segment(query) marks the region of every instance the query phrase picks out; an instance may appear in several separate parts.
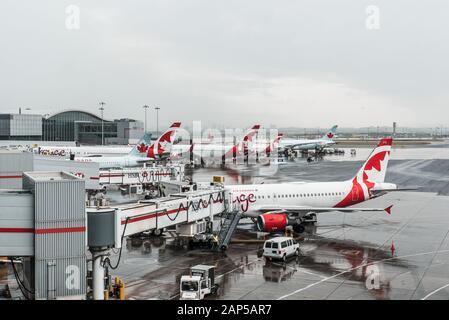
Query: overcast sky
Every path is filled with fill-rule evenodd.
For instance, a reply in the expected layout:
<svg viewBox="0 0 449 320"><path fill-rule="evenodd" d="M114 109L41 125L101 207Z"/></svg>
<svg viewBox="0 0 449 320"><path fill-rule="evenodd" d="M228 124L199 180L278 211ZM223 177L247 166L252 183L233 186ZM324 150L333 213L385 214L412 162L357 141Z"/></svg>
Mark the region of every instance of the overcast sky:
<svg viewBox="0 0 449 320"><path fill-rule="evenodd" d="M235 127L246 126L259 122L264 125L310 127L329 127L333 124L353 127L387 125L396 120L400 126L449 126L449 1L379 0L375 1L351 0L270 1L258 0L159 0L125 1L1 0L0 8L0 112L17 112L18 107L30 107L34 113L50 113L69 108L83 109L98 112L98 101L106 101L105 118L129 117L143 120L143 105L160 106L160 126L174 120L201 120L208 125ZM68 5L76 5L80 10L79 29L67 29L66 24L69 15L66 11ZM366 11L370 4L379 8L379 29L369 29L366 25L373 16ZM153 110L149 121L154 124Z"/></svg>

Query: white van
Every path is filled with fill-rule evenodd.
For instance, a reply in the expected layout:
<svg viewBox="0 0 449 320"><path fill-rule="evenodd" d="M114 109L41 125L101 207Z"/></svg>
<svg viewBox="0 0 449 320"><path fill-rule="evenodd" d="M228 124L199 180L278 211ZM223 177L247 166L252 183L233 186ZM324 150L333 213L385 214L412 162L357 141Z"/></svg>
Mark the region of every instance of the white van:
<svg viewBox="0 0 449 320"><path fill-rule="evenodd" d="M277 237L272 239L268 240L264 243L264 249L263 256L269 260L276 259L280 259L284 261L289 257L294 256L294 255L299 256L300 252L299 245L293 238L287 237Z"/></svg>

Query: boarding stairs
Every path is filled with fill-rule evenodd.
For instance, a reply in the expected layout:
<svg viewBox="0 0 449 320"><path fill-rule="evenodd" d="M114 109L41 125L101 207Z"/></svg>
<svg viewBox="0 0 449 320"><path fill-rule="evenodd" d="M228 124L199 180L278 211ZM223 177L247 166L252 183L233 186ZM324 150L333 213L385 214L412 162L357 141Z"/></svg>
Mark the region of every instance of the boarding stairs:
<svg viewBox="0 0 449 320"><path fill-rule="evenodd" d="M223 222L220 230L218 234L218 243L216 248L222 251L226 250L229 244L233 234L241 218L242 214L241 210L235 209L234 210L230 210L225 214Z"/></svg>

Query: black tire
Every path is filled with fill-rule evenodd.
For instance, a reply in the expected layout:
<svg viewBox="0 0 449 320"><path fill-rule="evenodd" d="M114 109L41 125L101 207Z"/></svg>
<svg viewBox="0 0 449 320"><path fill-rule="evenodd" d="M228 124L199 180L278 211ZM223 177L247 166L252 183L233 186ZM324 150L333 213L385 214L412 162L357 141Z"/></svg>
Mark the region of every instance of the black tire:
<svg viewBox="0 0 449 320"><path fill-rule="evenodd" d="M286 262L287 257L285 253L282 258L282 261L285 262Z"/></svg>
<svg viewBox="0 0 449 320"><path fill-rule="evenodd" d="M161 229L155 229L153 232L154 235L157 236L161 236L163 234L163 230Z"/></svg>
<svg viewBox="0 0 449 320"><path fill-rule="evenodd" d="M293 229L294 229L295 232L300 234L304 232L305 231L305 227L303 225L299 224L298 224L296 225L295 225Z"/></svg>

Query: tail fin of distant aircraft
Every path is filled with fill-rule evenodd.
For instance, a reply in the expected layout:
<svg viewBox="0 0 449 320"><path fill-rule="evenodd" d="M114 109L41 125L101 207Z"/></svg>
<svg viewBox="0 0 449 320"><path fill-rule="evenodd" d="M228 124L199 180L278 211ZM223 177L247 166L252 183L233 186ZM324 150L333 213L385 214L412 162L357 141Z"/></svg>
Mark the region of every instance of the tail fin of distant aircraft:
<svg viewBox="0 0 449 320"><path fill-rule="evenodd" d="M267 155L268 155L272 152L278 147L279 143L283 136L283 134L278 134L278 136L270 143L268 145L264 150Z"/></svg>
<svg viewBox="0 0 449 320"><path fill-rule="evenodd" d="M149 133L145 133L144 135L139 141L132 149L129 153L129 155L133 156L137 156L146 157L147 151L149 146L151 142L151 134Z"/></svg>
<svg viewBox="0 0 449 320"><path fill-rule="evenodd" d="M260 125L256 124L252 128L248 129L244 136L242 140L228 150L223 156L225 158L232 157L240 153L244 153L248 151L248 146L249 142L252 142L254 137L257 135L259 128L260 130Z"/></svg>
<svg viewBox="0 0 449 320"><path fill-rule="evenodd" d="M243 142L245 142L252 141L254 137L258 132L259 128L260 130L260 125L257 124L252 127L252 128L248 130L243 138Z"/></svg>
<svg viewBox="0 0 449 320"><path fill-rule="evenodd" d="M160 159L166 156L170 156L172 146L175 140L176 135L178 130L181 126L181 122L174 122L169 128L169 129L165 132L148 148L147 157L154 159Z"/></svg>
<svg viewBox="0 0 449 320"><path fill-rule="evenodd" d="M339 125L335 125L320 139L323 140L333 140L334 136L335 137L338 126Z"/></svg>
<svg viewBox="0 0 449 320"><path fill-rule="evenodd" d="M393 139L391 138L382 138L376 147L372 152L362 167L357 174L355 178L357 181L362 182L367 185L373 183L382 183L385 181L385 177L390 156Z"/></svg>

